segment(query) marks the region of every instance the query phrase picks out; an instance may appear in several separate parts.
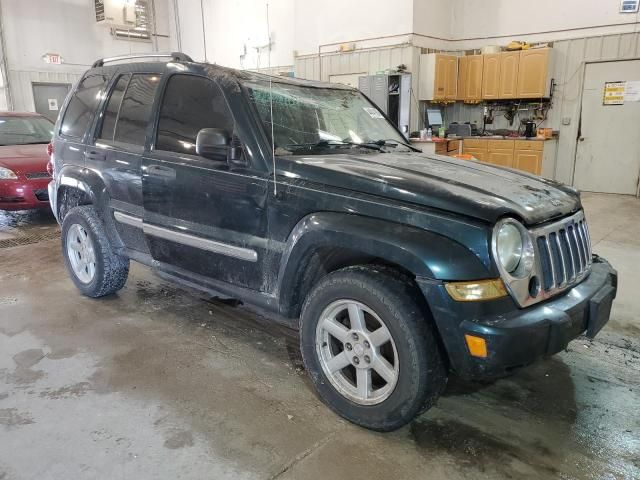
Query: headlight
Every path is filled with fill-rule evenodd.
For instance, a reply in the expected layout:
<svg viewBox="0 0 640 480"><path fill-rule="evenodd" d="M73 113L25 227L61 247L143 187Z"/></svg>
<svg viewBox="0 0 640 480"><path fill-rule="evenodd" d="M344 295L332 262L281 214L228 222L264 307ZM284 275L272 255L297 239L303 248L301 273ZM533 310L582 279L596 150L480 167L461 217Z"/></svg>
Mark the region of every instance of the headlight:
<svg viewBox="0 0 640 480"><path fill-rule="evenodd" d="M524 247L523 237L518 227L511 223L505 223L498 229L496 239L496 249L498 260L506 272L511 273L515 272L522 258Z"/></svg>
<svg viewBox="0 0 640 480"><path fill-rule="evenodd" d="M534 265L534 249L531 237L528 231L521 223L514 219L506 218L499 221L494 228L492 243L492 247L495 260L503 276L507 275L513 278L526 278L531 272Z"/></svg>
<svg viewBox="0 0 640 480"><path fill-rule="evenodd" d="M7 168L3 167L0 167L0 180L9 179L17 179L17 175L11 170Z"/></svg>

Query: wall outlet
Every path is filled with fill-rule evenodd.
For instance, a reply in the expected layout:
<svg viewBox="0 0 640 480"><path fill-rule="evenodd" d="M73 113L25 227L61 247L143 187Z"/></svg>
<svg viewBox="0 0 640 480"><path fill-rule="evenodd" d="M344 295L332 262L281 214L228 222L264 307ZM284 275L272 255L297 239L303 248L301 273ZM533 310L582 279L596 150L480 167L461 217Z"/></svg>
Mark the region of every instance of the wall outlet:
<svg viewBox="0 0 640 480"><path fill-rule="evenodd" d="M570 125L571 123L571 118L569 117L563 117L562 120L562 125Z"/></svg>

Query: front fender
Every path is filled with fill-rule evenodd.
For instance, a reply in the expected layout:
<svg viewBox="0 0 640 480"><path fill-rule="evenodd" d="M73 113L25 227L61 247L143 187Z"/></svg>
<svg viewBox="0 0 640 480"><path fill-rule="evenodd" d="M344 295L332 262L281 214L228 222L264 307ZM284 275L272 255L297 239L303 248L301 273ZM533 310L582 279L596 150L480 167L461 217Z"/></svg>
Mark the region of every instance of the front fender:
<svg viewBox="0 0 640 480"><path fill-rule="evenodd" d="M387 261L401 266L415 275L432 279L456 281L487 278L492 275L477 256L465 246L444 236L414 227L373 218L333 212L321 212L307 215L294 227L287 241L281 262L279 278L280 292L296 287L291 280L296 278L296 273L305 258L315 250L324 247L340 247L383 259Z"/></svg>

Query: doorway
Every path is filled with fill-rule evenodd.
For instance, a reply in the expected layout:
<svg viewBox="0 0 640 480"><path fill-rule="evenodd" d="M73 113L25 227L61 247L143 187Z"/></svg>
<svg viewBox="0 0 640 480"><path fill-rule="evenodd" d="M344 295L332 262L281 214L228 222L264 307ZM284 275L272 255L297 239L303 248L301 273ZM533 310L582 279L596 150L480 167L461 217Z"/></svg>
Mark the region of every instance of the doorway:
<svg viewBox="0 0 640 480"><path fill-rule="evenodd" d="M50 83L32 83L35 111L39 113L54 122L56 121L60 109L70 89L70 84Z"/></svg>
<svg viewBox="0 0 640 480"><path fill-rule="evenodd" d="M638 131L638 119L640 119L640 94L637 98L628 93L619 100L613 100L616 104L604 104L605 84L612 81L611 89L615 88L614 82L626 82L621 88L630 91L630 87L640 89L640 60L630 60L593 63L586 64L583 91L580 130L577 146L574 176L574 186L583 191L638 195L640 176L640 135Z"/></svg>

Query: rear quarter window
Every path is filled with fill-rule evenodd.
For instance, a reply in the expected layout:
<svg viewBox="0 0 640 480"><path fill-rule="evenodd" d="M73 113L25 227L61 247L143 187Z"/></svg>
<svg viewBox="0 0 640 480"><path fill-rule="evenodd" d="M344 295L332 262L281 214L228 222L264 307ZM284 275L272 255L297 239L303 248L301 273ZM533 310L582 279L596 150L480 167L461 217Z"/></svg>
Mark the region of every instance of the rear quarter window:
<svg viewBox="0 0 640 480"><path fill-rule="evenodd" d="M80 138L83 136L90 124L96 110L104 93L108 78L102 75L93 75L85 78L80 82L71 99L67 107L61 124L60 133L66 136Z"/></svg>

